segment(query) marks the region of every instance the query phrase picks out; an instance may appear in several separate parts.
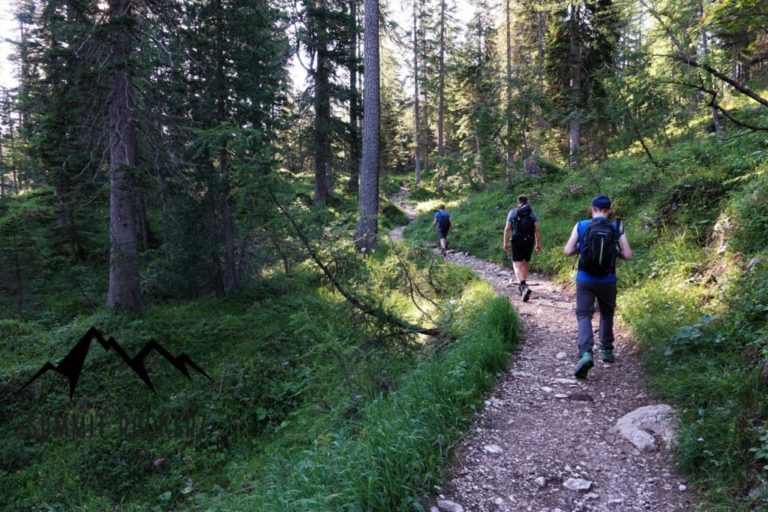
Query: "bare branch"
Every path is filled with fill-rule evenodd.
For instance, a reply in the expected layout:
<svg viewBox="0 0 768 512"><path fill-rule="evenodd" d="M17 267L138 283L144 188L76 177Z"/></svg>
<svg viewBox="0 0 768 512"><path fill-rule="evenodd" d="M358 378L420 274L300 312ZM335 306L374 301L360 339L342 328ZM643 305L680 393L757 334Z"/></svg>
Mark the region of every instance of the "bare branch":
<svg viewBox="0 0 768 512"><path fill-rule="evenodd" d="M376 309L364 303L348 291L338 282L313 248L306 236L293 218L284 207L280 204L272 191L268 189L270 195L272 200L280 211L288 220L310 256L333 286L352 306L375 319L389 323L405 333L420 334L431 336L439 336L442 332L436 328L424 328L413 325L385 311Z"/></svg>

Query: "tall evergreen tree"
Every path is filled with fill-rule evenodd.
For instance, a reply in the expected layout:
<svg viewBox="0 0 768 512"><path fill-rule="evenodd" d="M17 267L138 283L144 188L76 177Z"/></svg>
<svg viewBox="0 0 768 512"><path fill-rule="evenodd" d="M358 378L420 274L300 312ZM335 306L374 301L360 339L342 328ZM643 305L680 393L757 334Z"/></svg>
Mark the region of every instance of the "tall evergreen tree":
<svg viewBox="0 0 768 512"><path fill-rule="evenodd" d="M380 99L379 24L379 9L378 0L365 0L364 14L365 24L364 68L364 107L363 130L363 146L360 177L361 181L359 204L359 218L356 231L356 246L362 250L374 250L378 244L378 211L379 177Z"/></svg>

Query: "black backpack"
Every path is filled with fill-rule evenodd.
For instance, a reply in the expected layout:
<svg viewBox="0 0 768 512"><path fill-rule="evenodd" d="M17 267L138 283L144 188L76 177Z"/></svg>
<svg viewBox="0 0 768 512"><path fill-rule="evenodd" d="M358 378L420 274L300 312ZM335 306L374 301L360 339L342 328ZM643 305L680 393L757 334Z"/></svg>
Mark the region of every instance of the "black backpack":
<svg viewBox="0 0 768 512"><path fill-rule="evenodd" d="M615 272L615 263L619 253L619 247L618 243L619 235L613 224L603 217L592 220L585 230L580 244L584 245L580 248L579 269L596 276L606 276Z"/></svg>
<svg viewBox="0 0 768 512"><path fill-rule="evenodd" d="M438 224L440 231L446 232L451 228L450 215L446 212L442 212L438 217Z"/></svg>
<svg viewBox="0 0 768 512"><path fill-rule="evenodd" d="M516 209L515 216L513 222L513 234L512 239L515 241L529 240L533 238L535 231L535 224L532 217L532 209L530 205L525 205Z"/></svg>

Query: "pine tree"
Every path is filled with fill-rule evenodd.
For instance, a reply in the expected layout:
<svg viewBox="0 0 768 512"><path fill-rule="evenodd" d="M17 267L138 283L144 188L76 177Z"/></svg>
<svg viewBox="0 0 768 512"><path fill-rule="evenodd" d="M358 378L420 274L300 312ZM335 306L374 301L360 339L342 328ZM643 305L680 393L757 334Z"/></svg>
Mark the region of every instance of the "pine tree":
<svg viewBox="0 0 768 512"><path fill-rule="evenodd" d="M378 246L378 206L379 184L380 87L379 36L379 9L378 0L365 0L364 13L365 24L364 71L365 75L364 90L363 147L361 165L361 182L359 204L359 217L355 238L357 247L362 250L372 251Z"/></svg>

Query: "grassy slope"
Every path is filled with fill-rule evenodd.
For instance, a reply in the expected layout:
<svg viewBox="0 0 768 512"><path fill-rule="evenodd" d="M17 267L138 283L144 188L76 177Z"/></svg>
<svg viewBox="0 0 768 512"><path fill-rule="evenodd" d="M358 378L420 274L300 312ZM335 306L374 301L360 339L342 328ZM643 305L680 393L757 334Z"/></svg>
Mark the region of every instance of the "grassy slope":
<svg viewBox="0 0 768 512"><path fill-rule="evenodd" d="M402 245L397 250L420 290L444 308L441 314L431 302L419 299L421 312L412 302L400 262L388 245L367 259L334 247L335 271L351 288L412 321L429 325L429 314L458 338L448 350L436 354L420 339L407 345L385 327L361 318L331 289L310 263L297 264L289 278L278 272L228 300L206 298L176 303L155 302L141 317L129 318L102 311L71 317L77 306L65 305L60 316L42 315L35 321L0 320L0 510L27 510L42 506L52 510L107 510L120 503L123 510L215 509L296 510L310 505L313 510L362 507L369 510L409 509L439 478L445 455L495 377L504 368L517 339L517 318L506 301L498 300L466 270L433 263L430 253ZM148 339L155 336L171 353L185 352L214 378L212 383L193 372L190 383L158 358L150 357L147 366L158 394L150 394L116 357L96 347L90 352L73 401L69 402L63 377L47 374L18 397L10 394L47 360L61 357L92 324L116 338L130 354L136 354ZM83 439L54 436L43 442L28 439L29 424L74 411L106 418L105 432L93 431ZM197 416L205 427L198 435L122 435L118 425L122 413L130 417ZM332 225L324 215L319 221L344 234L354 222L345 207ZM43 305L53 301L43 284L37 292L41 311L60 311ZM399 212L391 210L384 220L385 228L403 218Z"/></svg>
<svg viewBox="0 0 768 512"><path fill-rule="evenodd" d="M499 189L448 203L456 227L450 238L451 246L497 262L505 261L500 245L505 216L518 193L528 193L541 219L544 251L534 258L533 267L569 282L572 278L574 260L562 256L562 248L575 222L584 217L591 198L601 192L612 196L618 215L626 221L628 235L635 251L634 261L620 264L620 317L642 343L652 384L660 399L677 402L682 420L677 450L680 468L696 482L707 500L707 510L735 510L752 506L768 506L766 472L760 469L768 455L768 435L761 440L768 418L768 401L761 372L768 348L768 255L765 250L768 231L768 143L762 134L736 136L721 143L704 138L681 141L655 156L666 166L659 171L641 155L612 158L599 166L573 172L568 171L536 179L520 177L511 189ZM407 237L431 239L429 214L423 216L405 232ZM763 262L747 271L747 263L757 255ZM434 204L426 201L418 206L428 212Z"/></svg>

